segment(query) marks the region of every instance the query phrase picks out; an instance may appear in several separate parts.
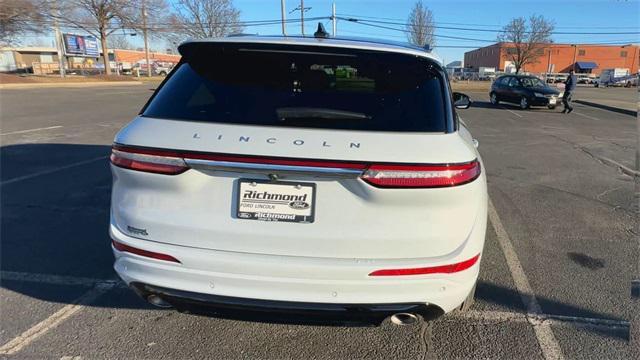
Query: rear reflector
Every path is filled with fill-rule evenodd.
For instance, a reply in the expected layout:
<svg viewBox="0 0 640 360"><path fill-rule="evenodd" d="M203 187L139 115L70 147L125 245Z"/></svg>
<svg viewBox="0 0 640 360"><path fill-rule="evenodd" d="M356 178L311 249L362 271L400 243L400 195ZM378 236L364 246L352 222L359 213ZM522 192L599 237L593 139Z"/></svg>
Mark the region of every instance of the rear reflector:
<svg viewBox="0 0 640 360"><path fill-rule="evenodd" d="M110 157L111 163L116 166L128 169L147 172L170 175L177 175L189 169L183 159L178 157L165 156L162 154L154 154L137 152L131 149L122 150L120 149L114 148Z"/></svg>
<svg viewBox="0 0 640 360"><path fill-rule="evenodd" d="M363 180L377 187L394 188L423 188L446 187L461 185L475 180L480 174L481 170L480 163L476 160L471 162L460 164L436 165L371 165L362 176Z"/></svg>
<svg viewBox="0 0 640 360"><path fill-rule="evenodd" d="M122 252L126 252L138 255L155 259L178 263L182 263L180 261L173 257L169 255L153 252L132 247L128 245L112 240L112 244L115 249Z"/></svg>
<svg viewBox="0 0 640 360"><path fill-rule="evenodd" d="M463 271L470 268L479 260L480 253L472 258L458 263L431 267L396 269L389 269L377 270L370 273L369 276L399 276L414 275L437 274L435 273L449 274Z"/></svg>

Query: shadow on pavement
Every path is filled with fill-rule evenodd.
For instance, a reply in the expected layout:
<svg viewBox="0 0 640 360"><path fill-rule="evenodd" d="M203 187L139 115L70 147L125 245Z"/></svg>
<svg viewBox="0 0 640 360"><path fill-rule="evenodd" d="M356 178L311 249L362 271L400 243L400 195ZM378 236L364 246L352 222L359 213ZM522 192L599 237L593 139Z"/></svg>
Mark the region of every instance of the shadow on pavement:
<svg viewBox="0 0 640 360"><path fill-rule="evenodd" d="M22 144L1 147L2 181L65 167L65 169L1 186L0 261L2 271L103 279L112 279L116 276L112 268L113 260L108 232L111 178L107 157L111 151L109 146L97 145L44 144ZM521 313L522 307L519 293L512 289L481 281L478 285L476 296L477 300L500 305ZM116 289L105 295L92 305L98 307L132 309L147 309L151 307L127 289ZM47 286L34 282L3 280L2 287L30 297L46 301L66 303L67 299L55 292L41 291ZM537 298L541 306L546 313L594 318L612 318L611 316L544 298ZM67 167L71 164L104 156L104 158L75 167ZM588 328L604 335L624 338L624 335Z"/></svg>

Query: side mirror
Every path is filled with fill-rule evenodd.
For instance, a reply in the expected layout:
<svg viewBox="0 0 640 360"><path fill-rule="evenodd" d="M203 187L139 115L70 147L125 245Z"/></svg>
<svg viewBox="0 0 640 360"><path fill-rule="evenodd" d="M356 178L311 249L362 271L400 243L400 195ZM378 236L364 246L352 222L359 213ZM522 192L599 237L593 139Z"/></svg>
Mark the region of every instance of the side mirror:
<svg viewBox="0 0 640 360"><path fill-rule="evenodd" d="M466 95L462 93L454 92L453 95L453 99L455 108L460 109L466 109L470 107L471 103L471 99Z"/></svg>

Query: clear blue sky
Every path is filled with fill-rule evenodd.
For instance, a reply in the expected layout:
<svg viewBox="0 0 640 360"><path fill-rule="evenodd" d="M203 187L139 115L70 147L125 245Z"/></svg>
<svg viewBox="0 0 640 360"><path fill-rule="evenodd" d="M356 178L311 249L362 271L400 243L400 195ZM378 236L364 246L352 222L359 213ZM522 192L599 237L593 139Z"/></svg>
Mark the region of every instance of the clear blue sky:
<svg viewBox="0 0 640 360"><path fill-rule="evenodd" d="M518 0L486 1L424 0L423 2L433 13L436 25L441 26L489 29L499 29L514 17L540 14L555 22L557 32L621 32L640 31L640 0L540 0L530 1ZM415 0L336 0L337 14L347 17L357 16L366 19L405 23ZM446 63L456 60L462 60L464 52L490 43L497 37L495 32L466 31L446 29L436 29L436 35L480 39L488 42L441 38L437 38L436 51ZM280 0L234 0L234 4L241 12L241 21L268 20L280 19ZM345 21L338 21L338 36L378 37L392 40L405 41L406 37L403 32L372 27ZM553 35L553 41L561 43L591 43L600 42L640 43L640 37L636 35L559 35ZM305 0L305 7L312 7L305 14L305 18L330 16L332 0ZM281 24L264 26L251 26L246 28L244 32L265 35L281 34ZM299 12L288 14L300 4L300 0L286 0L288 19L299 18ZM300 23L291 23L286 26L289 35L300 34ZM305 32L310 35L315 31L317 21L305 22ZM166 48L162 41L151 41L151 46L155 51ZM141 36L127 37L135 46L142 46ZM326 29L331 32L331 24L329 20L324 20ZM52 43L52 37L39 37L46 43ZM404 28L400 25L377 24L397 28ZM445 46L467 46L470 48L449 48Z"/></svg>
<svg viewBox="0 0 640 360"><path fill-rule="evenodd" d="M530 1L514 0L490 1L422 0L433 13L436 25L458 27L468 27L488 29L498 29L515 17L540 14L554 21L558 32L623 32L640 31L640 0L555 0L551 1L543 0ZM405 22L415 0L336 0L337 14L344 14L392 19L373 19L384 21ZM236 7L241 10L241 20L280 19L280 0L233 0ZM399 31L382 29L338 20L338 35L351 36L379 37L394 40L406 41L406 35ZM628 43L640 43L639 35L553 35L554 42L565 43L620 42ZM464 52L490 42L469 41L439 38L436 45L472 46L468 49L454 48L436 48L436 52L448 63L455 60L462 60ZM304 0L305 6L313 8L305 13L305 17L318 17L330 15L332 0ZM477 32L442 29L437 29L436 35L495 40L496 34L491 32ZM281 30L280 25L246 27L246 33L279 34ZM287 24L288 34L300 34L300 23ZM315 31L317 21L305 23L305 32L310 35ZM300 0L286 0L287 11L299 6ZM288 18L299 18L299 12L291 14L286 13ZM330 21L326 21L326 30L331 31ZM385 26L401 28L403 26L378 24Z"/></svg>

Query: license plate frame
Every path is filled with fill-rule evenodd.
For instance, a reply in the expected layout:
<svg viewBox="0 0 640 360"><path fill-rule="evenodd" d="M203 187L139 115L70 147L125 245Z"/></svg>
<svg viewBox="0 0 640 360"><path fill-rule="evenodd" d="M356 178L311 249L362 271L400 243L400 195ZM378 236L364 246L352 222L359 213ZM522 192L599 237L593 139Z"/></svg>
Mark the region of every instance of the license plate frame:
<svg viewBox="0 0 640 360"><path fill-rule="evenodd" d="M250 179L239 179L235 185L236 194L236 218L242 220L252 220L276 222L303 223L313 223L315 219L316 183L285 181L277 181ZM272 194L274 198L269 199L259 198ZM247 195L247 191L257 191L257 193Z"/></svg>

